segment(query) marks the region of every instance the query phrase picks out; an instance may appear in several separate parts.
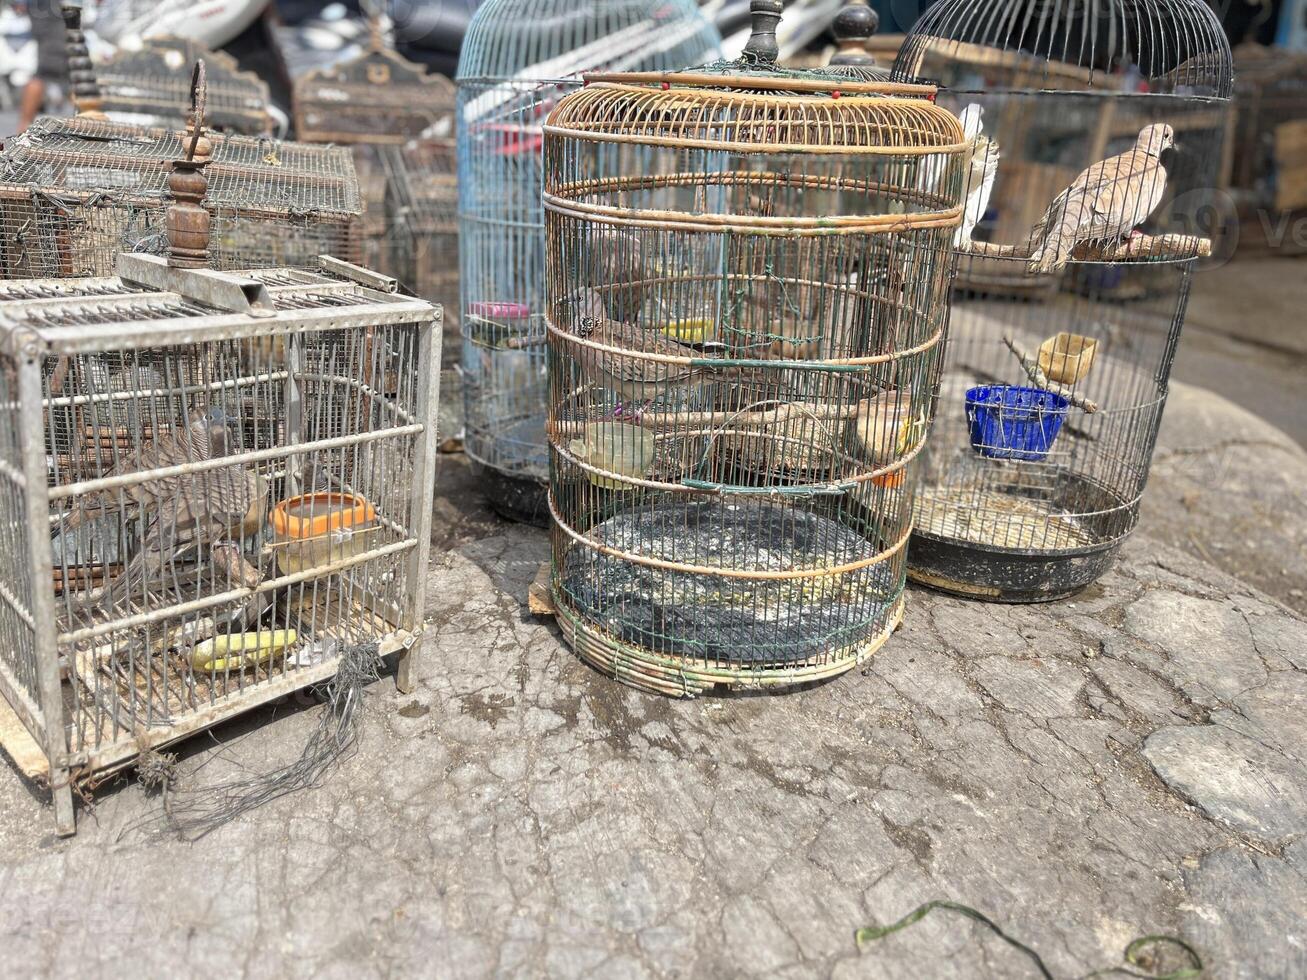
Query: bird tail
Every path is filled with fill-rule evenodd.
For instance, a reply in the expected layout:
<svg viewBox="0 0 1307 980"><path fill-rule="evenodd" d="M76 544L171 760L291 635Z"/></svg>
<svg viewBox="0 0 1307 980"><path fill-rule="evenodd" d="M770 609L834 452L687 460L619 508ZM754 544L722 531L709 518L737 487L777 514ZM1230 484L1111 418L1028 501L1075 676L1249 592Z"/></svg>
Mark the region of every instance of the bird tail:
<svg viewBox="0 0 1307 980"><path fill-rule="evenodd" d="M1082 218L1063 205L1050 208L1033 237L1038 243L1032 250L1028 267L1029 274L1049 274L1063 269L1069 261L1076 242L1076 232Z"/></svg>

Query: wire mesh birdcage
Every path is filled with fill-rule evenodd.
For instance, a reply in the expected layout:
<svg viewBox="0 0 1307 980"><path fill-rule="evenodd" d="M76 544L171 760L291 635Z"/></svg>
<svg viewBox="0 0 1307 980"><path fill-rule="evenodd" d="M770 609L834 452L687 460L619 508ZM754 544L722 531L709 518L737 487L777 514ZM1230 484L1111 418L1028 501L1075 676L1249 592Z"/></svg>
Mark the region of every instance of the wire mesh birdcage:
<svg viewBox="0 0 1307 980"><path fill-rule="evenodd" d="M181 152L181 134L77 117L70 119L41 118L0 152L0 276L8 279L111 275L118 252L161 252L165 247L163 228L170 160ZM330 255L355 264L361 260L362 203L353 162L346 149L214 133L207 205L215 220L209 255L211 267L219 270L285 266L315 267L319 255Z"/></svg>
<svg viewBox="0 0 1307 980"><path fill-rule="evenodd" d="M268 86L253 72L241 71L235 59L224 52L211 51L192 39L167 37L145 39L137 49L122 49L95 70L102 93L102 109L113 121L153 128L180 128L185 124L189 103L189 67L202 58L207 68L208 99L207 122L212 128L229 133L256 136L267 133L270 125L268 110L270 98Z"/></svg>
<svg viewBox="0 0 1307 980"><path fill-rule="evenodd" d="M1103 574L1137 520L1194 268L1211 247L1204 223L1219 184L1232 84L1231 51L1216 17L1203 0L943 0L929 9L903 43L894 71L896 80L927 78L941 82L940 103L960 114L970 143L966 212L954 241L959 257L958 286L953 295L949 348L918 503L911 563L913 578L949 591L1001 601L1048 599L1070 594Z"/></svg>
<svg viewBox="0 0 1307 980"><path fill-rule="evenodd" d="M193 814L203 828L288 787L308 784L347 744L360 688L385 654L400 654L398 684L408 690L411 656L421 634L434 479L439 367L439 309L398 294L396 281L326 256L319 271L268 269L230 275L205 269L209 235L219 223L203 205L213 145L203 130L204 65L192 77L192 122L168 168L167 256L120 253L114 277L0 282L0 531L6 548L0 567L0 742L25 772L51 785L59 831L73 832L72 788L268 700L330 678L334 697L327 724L295 765L232 794L221 788Z"/></svg>
<svg viewBox="0 0 1307 980"><path fill-rule="evenodd" d="M122 256L138 263L125 277L0 283L0 385L6 418L0 429L0 506L6 558L0 564L0 691L40 749L41 772L55 788L60 827L72 830L68 785L133 761L141 754L333 674L351 648L379 656L410 650L420 635L432 494L439 325L431 305L395 295L382 279L340 263L328 271L261 270L236 276L171 271L170 289L157 288L164 261L151 256Z"/></svg>
<svg viewBox="0 0 1307 980"><path fill-rule="evenodd" d="M386 47L378 20L373 20L370 47L361 56L309 73L296 83L294 97L298 139L344 144L352 148L366 203L364 254L368 265L397 278L420 296L458 310L457 176L454 131L455 95L453 82L405 59ZM446 318L445 329L454 332L445 343L448 359L458 359L457 316Z"/></svg>
<svg viewBox="0 0 1307 980"><path fill-rule="evenodd" d="M543 317L544 240L541 201L542 121L560 96L580 86L582 71L678 69L717 57L722 39L691 0L487 0L476 12L466 33L458 70L458 158L466 449L492 505L508 516L541 524L548 520L543 490L549 472L544 424L546 383Z"/></svg>
<svg viewBox="0 0 1307 980"><path fill-rule="evenodd" d="M780 687L836 676L873 654L902 617L913 464L926 433L947 311L952 236L960 214L963 139L957 119L930 102L931 88L855 82L843 75L781 71L765 61L767 26L778 20L778 0L753 0L756 31L743 61L695 72L588 75L586 89L563 98L546 123L544 202L548 251L549 412L554 596L562 631L581 657L607 674L646 690L689 697L715 686Z"/></svg>

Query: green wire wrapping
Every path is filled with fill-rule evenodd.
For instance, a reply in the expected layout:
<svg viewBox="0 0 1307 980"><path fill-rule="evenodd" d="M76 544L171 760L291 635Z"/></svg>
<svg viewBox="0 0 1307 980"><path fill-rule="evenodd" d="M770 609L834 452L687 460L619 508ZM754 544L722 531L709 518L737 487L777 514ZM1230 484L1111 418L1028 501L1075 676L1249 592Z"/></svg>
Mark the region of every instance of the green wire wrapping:
<svg viewBox="0 0 1307 980"><path fill-rule="evenodd" d="M1118 975L1150 980L1186 980L1202 976L1206 967L1197 951L1185 941L1173 936L1150 934L1135 939L1126 946L1122 956L1126 965L1102 968L1083 975L1080 980L1101 976ZM861 951L869 944L915 924L937 908L956 912L981 923L1001 939L1027 956L1045 980L1055 980L1054 976L1037 952L1007 933L991 919L976 909L952 901L934 900L923 904L890 925L858 928L854 934L855 943ZM1172 946L1182 951L1190 963L1164 974L1138 972L1130 967L1148 968L1141 963L1144 949L1158 944Z"/></svg>

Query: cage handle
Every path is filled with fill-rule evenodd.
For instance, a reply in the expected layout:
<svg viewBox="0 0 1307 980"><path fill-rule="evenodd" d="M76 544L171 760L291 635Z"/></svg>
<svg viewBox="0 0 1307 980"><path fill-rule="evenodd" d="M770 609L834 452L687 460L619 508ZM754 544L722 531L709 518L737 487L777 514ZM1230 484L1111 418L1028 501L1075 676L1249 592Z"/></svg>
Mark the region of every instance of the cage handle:
<svg viewBox="0 0 1307 980"><path fill-rule="evenodd" d="M748 64L764 67L775 67L779 57L779 46L775 34L785 7L782 0L751 0L750 6L751 28L751 35L743 51L742 61Z"/></svg>

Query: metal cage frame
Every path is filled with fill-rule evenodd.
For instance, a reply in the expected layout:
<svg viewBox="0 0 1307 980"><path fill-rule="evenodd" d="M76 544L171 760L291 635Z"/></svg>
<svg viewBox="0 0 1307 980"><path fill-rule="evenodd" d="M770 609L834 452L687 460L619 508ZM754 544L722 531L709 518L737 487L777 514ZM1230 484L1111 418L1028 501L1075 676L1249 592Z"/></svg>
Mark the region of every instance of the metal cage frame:
<svg viewBox="0 0 1307 980"><path fill-rule="evenodd" d="M0 427L0 523L7 557L0 565L0 741L26 776L50 785L59 832L74 831L72 788L156 749L334 674L349 649L361 643L368 656L400 655L397 685L410 690L410 665L422 640L437 436L441 311L422 301L397 295L394 280L324 257L321 271L265 270L236 274L177 269L155 256L123 255L117 278L0 282L0 382L7 425ZM185 563L205 558L170 557L158 585L129 576L127 501L158 481L178 480L178 499L236 469L258 475L264 505L331 488L337 496L366 494L368 531L355 539L328 522L325 538L269 538L271 522L242 531L254 537L223 552L227 572L218 571L218 546L194 574ZM291 653L216 656L196 667L194 642L230 611L259 618L282 602L282 626L254 626L259 643L294 624L305 659L291 664ZM213 405L215 398L255 407L232 422L235 444L220 460L190 451L176 464L139 454L178 436L189 406ZM71 519L94 500L108 528ZM137 380L110 377L102 365L116 356ZM406 480L386 478L382 460ZM163 520L152 512L134 520Z"/></svg>
<svg viewBox="0 0 1307 980"><path fill-rule="evenodd" d="M544 344L545 215L540 201L544 118L563 95L580 87L583 71L678 70L718 56L722 39L692 0L615 0L583 5L562 0L488 0L477 8L466 33L458 68L458 158L464 394L467 455L479 473L487 499L502 515L543 526L549 521L544 492L548 473L548 453L544 427L547 379Z"/></svg>
<svg viewBox="0 0 1307 980"><path fill-rule="evenodd" d="M150 128L180 128L186 124L189 103L188 68L201 58L206 64L208 76L208 125L219 131L251 136L266 135L272 123L267 109L271 99L268 85L254 72L241 70L235 58L223 51L213 51L190 39L168 36L146 38L139 49L119 51L94 69L101 91L101 110L113 121Z"/></svg>
<svg viewBox="0 0 1307 980"><path fill-rule="evenodd" d="M0 274L7 278L41 278L112 274L115 255L122 251L163 251L162 229L170 161L181 154L182 135L176 131L147 129L80 116L69 119L41 118L0 152ZM214 219L209 265L218 270L294 265L315 266L319 254L328 253L348 263L362 260L362 205L356 172L348 149L213 133L207 205Z"/></svg>
<svg viewBox="0 0 1307 980"><path fill-rule="evenodd" d="M844 75L749 68L747 61L693 72L588 74L586 88L562 99L545 124L545 202L548 255L549 416L554 603L564 635L580 657L609 676L648 692L690 698L713 688L785 688L838 676L875 654L902 617L915 461L922 450L948 315L952 233L960 218L964 142L957 119L934 104L932 87L855 81Z"/></svg>
<svg viewBox="0 0 1307 980"><path fill-rule="evenodd" d="M909 573L915 581L966 596L997 601L1042 601L1073 594L1103 574L1136 524L1195 269L1212 250L1215 193L1226 180L1233 80L1232 53L1216 15L1203 0L942 0L927 10L901 45L892 75L898 82L928 77L941 83L940 104L966 117L972 150L966 217L954 245L959 258L948 353L917 504Z"/></svg>

